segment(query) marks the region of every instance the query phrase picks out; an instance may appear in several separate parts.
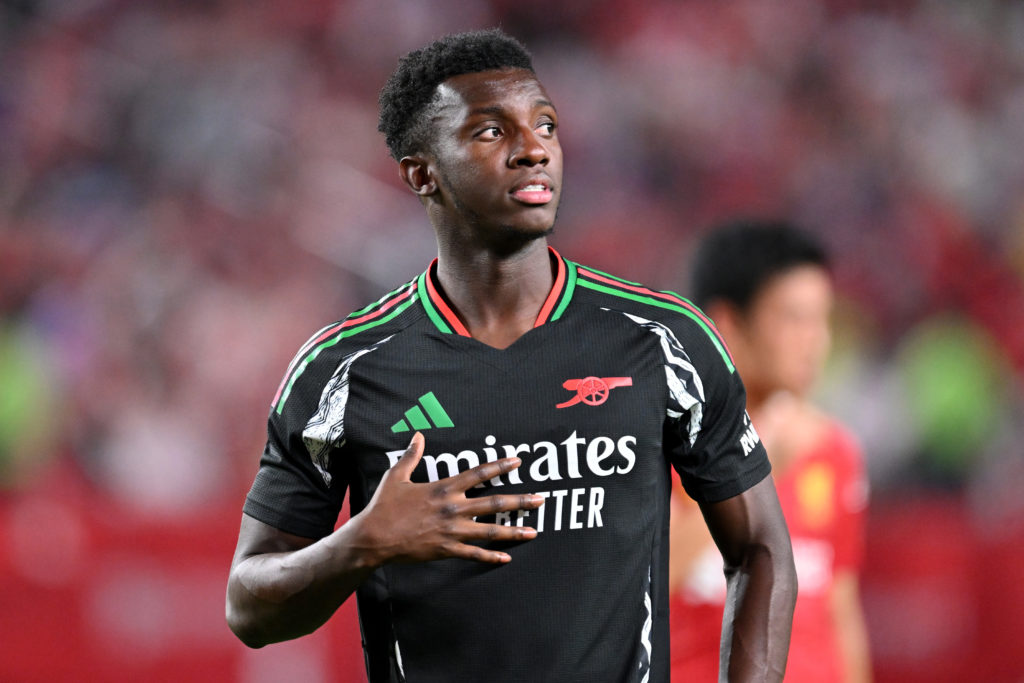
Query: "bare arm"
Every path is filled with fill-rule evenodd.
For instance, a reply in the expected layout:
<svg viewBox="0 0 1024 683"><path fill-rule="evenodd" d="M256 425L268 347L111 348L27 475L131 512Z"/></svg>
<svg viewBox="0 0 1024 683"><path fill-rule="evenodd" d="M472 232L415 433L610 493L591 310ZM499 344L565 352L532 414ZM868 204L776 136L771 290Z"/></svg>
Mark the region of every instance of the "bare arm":
<svg viewBox="0 0 1024 683"><path fill-rule="evenodd" d="M843 663L845 683L869 683L872 678L867 630L860 600L858 575L853 571L845 570L836 573L830 597L832 614L836 629L840 653Z"/></svg>
<svg viewBox="0 0 1024 683"><path fill-rule="evenodd" d="M796 574L788 531L779 504L772 477L766 478L742 494L718 503L701 506L710 531L723 556L728 587L723 620L720 667L720 679L731 681L781 681L784 675L797 590Z"/></svg>
<svg viewBox="0 0 1024 683"><path fill-rule="evenodd" d="M403 457L386 473L367 507L331 534L317 541L288 534L244 514L228 583L225 611L230 628L247 646L256 647L305 635L322 625L376 568L393 562L416 562L455 557L498 564L511 561L506 553L481 548L466 541L523 541L537 536L535 529L474 522L473 517L503 511L538 508L544 499L530 494L466 497L465 492L477 484L519 467L521 461L511 457L475 467L448 479L422 484L410 482L410 475L423 454L423 437L417 432Z"/></svg>

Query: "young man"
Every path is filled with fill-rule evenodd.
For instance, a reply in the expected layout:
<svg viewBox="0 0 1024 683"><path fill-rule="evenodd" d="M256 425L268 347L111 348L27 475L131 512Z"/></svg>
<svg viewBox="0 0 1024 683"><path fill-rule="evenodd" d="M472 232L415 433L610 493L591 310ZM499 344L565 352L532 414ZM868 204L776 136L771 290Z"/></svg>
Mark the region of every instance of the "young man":
<svg viewBox="0 0 1024 683"><path fill-rule="evenodd" d="M866 632L858 595L858 566L861 551L866 490L860 451L844 427L810 403L808 396L827 356L830 338L830 317L833 295L828 260L822 247L811 235L783 222L738 221L712 229L695 250L691 295L715 321L729 345L747 389L747 407L772 461L773 473L792 538L799 583L786 682L862 682L870 679ZM699 511L680 494L674 500L670 583L672 590L673 679L677 681L703 680L714 675L718 662L717 644L705 634L718 621L726 590L720 576L721 559L704 526Z"/></svg>
<svg viewBox="0 0 1024 683"><path fill-rule="evenodd" d="M267 445L246 504L227 594L227 621L244 643L255 647L313 632L355 591L370 681L666 681L668 676L667 543L671 464L677 468L706 515L727 562L730 589L724 655L735 680L781 680L795 590L790 543L765 456L745 417L743 386L711 322L686 301L574 264L547 247L563 183L557 113L521 45L498 31L451 35L405 57L382 92L380 125L404 182L419 198L436 233L439 255L422 275L312 337L293 360L270 412ZM335 531L336 518L348 489L354 516Z"/></svg>

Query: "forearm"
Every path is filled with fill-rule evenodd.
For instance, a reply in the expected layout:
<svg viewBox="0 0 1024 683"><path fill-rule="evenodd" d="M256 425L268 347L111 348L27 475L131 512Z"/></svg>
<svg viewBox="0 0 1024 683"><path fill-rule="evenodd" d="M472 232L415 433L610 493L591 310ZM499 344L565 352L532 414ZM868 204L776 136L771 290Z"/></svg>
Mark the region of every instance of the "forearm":
<svg viewBox="0 0 1024 683"><path fill-rule="evenodd" d="M256 647L305 635L320 627L375 569L389 563L427 562L438 559L455 558L497 564L511 561L509 553L484 546L480 542L504 543L525 541L536 537L536 529L475 522L478 515L537 509L545 499L532 494L465 496L467 490L521 466L519 458L504 458L476 466L453 477L425 484L413 483L409 478L423 452L423 437L417 432L403 458L384 475L368 505L333 533L317 541L289 534L244 514L228 584L225 615L232 630L247 646Z"/></svg>
<svg viewBox="0 0 1024 683"><path fill-rule="evenodd" d="M740 564L726 570L728 588L723 624L720 667L720 677L730 681L781 681L784 675L789 646L790 633L797 589L795 569L788 539L784 542L751 546Z"/></svg>
<svg viewBox="0 0 1024 683"><path fill-rule="evenodd" d="M843 665L845 683L869 683L872 679L872 675L867 634L862 622L861 624L849 624L840 627L839 633L840 649Z"/></svg>
<svg viewBox="0 0 1024 683"><path fill-rule="evenodd" d="M358 541L358 520L353 519L330 535L302 549L253 555L235 563L229 578L227 594L227 620L233 632L249 647L258 647L306 635L325 623L337 609L373 571L379 561L360 547Z"/></svg>
<svg viewBox="0 0 1024 683"><path fill-rule="evenodd" d="M867 630L859 596L858 576L853 571L843 570L836 573L830 597L833 620L835 626L840 653L843 661L844 679L845 683L868 683L872 678Z"/></svg>

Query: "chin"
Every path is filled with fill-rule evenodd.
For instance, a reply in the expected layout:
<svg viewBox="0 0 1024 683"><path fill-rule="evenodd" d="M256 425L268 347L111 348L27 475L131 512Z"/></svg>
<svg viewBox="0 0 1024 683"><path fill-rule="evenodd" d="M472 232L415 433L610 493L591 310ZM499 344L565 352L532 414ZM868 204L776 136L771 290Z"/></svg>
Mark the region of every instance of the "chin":
<svg viewBox="0 0 1024 683"><path fill-rule="evenodd" d="M513 225L506 225L502 227L502 233L506 238L517 239L524 241L530 241L548 236L554 231L554 224L551 222L545 224L533 226Z"/></svg>
<svg viewBox="0 0 1024 683"><path fill-rule="evenodd" d="M780 388L794 395L801 397L805 397L809 395L814 385L814 378L803 377L791 381L782 383Z"/></svg>

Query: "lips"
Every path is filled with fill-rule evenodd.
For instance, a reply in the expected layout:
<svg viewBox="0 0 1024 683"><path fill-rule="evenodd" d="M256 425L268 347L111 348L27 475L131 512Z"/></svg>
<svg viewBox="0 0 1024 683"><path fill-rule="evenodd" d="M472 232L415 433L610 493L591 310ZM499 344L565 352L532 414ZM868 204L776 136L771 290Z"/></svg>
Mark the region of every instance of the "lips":
<svg viewBox="0 0 1024 683"><path fill-rule="evenodd" d="M523 203L533 205L542 205L550 202L553 196L553 192L549 181L541 178L533 178L515 187L511 192L511 196L516 200Z"/></svg>

